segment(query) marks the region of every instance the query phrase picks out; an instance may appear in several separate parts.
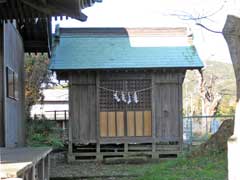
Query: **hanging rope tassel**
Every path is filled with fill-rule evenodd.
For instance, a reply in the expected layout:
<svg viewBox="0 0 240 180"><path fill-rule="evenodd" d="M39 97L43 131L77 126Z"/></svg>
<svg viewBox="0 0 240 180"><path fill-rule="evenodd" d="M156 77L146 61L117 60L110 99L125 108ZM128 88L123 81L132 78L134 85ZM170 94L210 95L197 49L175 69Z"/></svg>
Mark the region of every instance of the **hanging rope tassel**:
<svg viewBox="0 0 240 180"><path fill-rule="evenodd" d="M118 96L118 92L116 90L113 94L113 99L117 101L118 102L120 102L121 101L119 97Z"/></svg>
<svg viewBox="0 0 240 180"><path fill-rule="evenodd" d="M121 100L126 103L127 102L124 92L122 90L121 95Z"/></svg>
<svg viewBox="0 0 240 180"><path fill-rule="evenodd" d="M131 101L131 95L129 91L128 93L128 99L127 104L129 104L133 101Z"/></svg>
<svg viewBox="0 0 240 180"><path fill-rule="evenodd" d="M139 102L137 94L137 92L135 90L133 97L135 103L137 104Z"/></svg>

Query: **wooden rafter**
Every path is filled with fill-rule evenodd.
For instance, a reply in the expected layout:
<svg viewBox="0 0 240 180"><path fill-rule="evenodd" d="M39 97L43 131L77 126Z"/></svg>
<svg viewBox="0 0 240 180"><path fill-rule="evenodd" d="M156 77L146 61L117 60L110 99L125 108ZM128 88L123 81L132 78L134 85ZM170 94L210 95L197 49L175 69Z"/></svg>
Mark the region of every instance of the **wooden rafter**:
<svg viewBox="0 0 240 180"><path fill-rule="evenodd" d="M54 12L55 11L51 8L46 8L48 7L41 5L43 4L37 4L32 2L34 1L25 0L21 0L22 2L30 7L43 13L48 15L52 15Z"/></svg>
<svg viewBox="0 0 240 180"><path fill-rule="evenodd" d="M12 14L11 18L15 19L12 17L17 17L18 16L17 12L16 3L15 5L15 0L9 0L9 5L12 10L13 10L11 14Z"/></svg>
<svg viewBox="0 0 240 180"><path fill-rule="evenodd" d="M78 3L76 3L76 5L75 9L69 9L63 6L57 6L50 3L45 4L45 3L41 1L43 0L39 0L42 2L40 3L36 3L36 1L26 0L21 0L22 2L30 7L47 15L48 16L69 16L73 18L77 19L81 21L85 21L87 20L87 16L83 13L82 14L81 9ZM82 2L84 1L79 1Z"/></svg>
<svg viewBox="0 0 240 180"><path fill-rule="evenodd" d="M40 0L40 1L43 5L47 5L47 0Z"/></svg>
<svg viewBox="0 0 240 180"><path fill-rule="evenodd" d="M95 2L100 2L96 0L70 0L72 1L66 0L57 1L55 0L21 0L0 0L0 8L2 9L0 12L0 19L3 20L17 20L17 22L22 22L29 21L29 19L40 18L46 18L50 16L54 17L61 16L59 17L66 16L77 19L81 21L86 21L87 17L85 14L83 14L81 10L92 5Z"/></svg>
<svg viewBox="0 0 240 180"><path fill-rule="evenodd" d="M91 6L96 0L58 0L60 1L52 0L0 0L0 23L7 22L12 22L16 20L17 28L22 37L26 52L46 52L50 53L51 41L51 26L50 21L52 17L58 17L59 15L62 20L62 16L66 16L77 19L84 22L87 18L87 16L81 12L81 9L87 7ZM85 6L83 7L80 6L81 2ZM39 43L40 46L38 48L36 43Z"/></svg>

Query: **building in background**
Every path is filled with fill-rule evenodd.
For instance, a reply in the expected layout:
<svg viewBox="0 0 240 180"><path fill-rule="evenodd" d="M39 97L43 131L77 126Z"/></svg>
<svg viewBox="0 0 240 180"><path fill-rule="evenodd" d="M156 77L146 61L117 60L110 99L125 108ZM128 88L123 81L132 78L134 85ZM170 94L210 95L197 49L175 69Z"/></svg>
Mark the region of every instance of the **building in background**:
<svg viewBox="0 0 240 180"><path fill-rule="evenodd" d="M73 28L61 28L56 30L55 38L56 48L53 52L50 69L56 71L58 80L69 80L69 112L70 116L69 125L69 150L68 157L69 161L79 160L87 158L95 158L100 160L108 156L127 156L132 153L147 154L154 158L158 158L164 154L177 154L181 151L182 145L182 84L187 69L199 69L204 66L198 56L197 51L191 43L192 39L188 34L186 28Z"/></svg>
<svg viewBox="0 0 240 180"><path fill-rule="evenodd" d="M69 119L69 112L68 114L69 107L69 103L68 90L69 89L66 88L62 89L44 89L43 92L44 99L36 104L32 106L31 113L31 117L35 120L44 120L55 121L58 125L59 128L66 129L67 127L67 122Z"/></svg>

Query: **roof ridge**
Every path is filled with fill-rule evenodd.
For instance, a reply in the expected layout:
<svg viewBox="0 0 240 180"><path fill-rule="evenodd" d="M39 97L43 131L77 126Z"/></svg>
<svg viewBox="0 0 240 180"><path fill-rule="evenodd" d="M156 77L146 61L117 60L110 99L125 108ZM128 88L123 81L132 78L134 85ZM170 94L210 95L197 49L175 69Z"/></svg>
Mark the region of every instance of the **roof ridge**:
<svg viewBox="0 0 240 180"><path fill-rule="evenodd" d="M147 36L158 35L162 35L166 36L167 35L182 36L186 36L188 35L188 31L187 27L156 27L136 28L107 28L101 27L95 28L97 27L91 28L87 28L83 27L85 28L60 28L59 31L60 31L60 35L65 34L69 34L73 35L77 34L86 35L118 35L116 36L122 35L131 36L142 35Z"/></svg>

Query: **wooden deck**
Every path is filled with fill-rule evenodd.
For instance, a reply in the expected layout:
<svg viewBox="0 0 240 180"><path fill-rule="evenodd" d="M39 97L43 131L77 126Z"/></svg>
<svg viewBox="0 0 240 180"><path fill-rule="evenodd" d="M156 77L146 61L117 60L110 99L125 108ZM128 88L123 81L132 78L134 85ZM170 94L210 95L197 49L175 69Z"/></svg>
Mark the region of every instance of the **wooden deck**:
<svg viewBox="0 0 240 180"><path fill-rule="evenodd" d="M21 178L24 180L36 180L34 179L44 180L49 179L49 166L50 166L48 154L51 152L51 148L30 148L24 147L26 148L0 148L0 179L15 178Z"/></svg>

